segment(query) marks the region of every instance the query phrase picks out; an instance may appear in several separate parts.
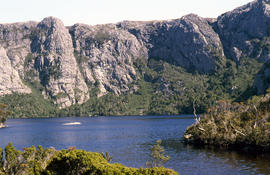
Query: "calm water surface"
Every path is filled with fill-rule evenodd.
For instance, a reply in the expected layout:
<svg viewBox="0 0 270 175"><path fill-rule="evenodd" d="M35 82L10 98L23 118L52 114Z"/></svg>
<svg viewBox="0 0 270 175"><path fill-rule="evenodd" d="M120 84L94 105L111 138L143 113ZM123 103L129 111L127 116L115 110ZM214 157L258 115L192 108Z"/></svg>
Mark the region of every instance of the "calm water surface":
<svg viewBox="0 0 270 175"><path fill-rule="evenodd" d="M16 148L20 149L34 145L41 145L44 147L54 147L57 149L67 148L71 146L75 146L80 149L97 152L109 152L113 157L113 162L119 162L125 165L135 167L145 166L145 162L149 160L149 151L151 147L158 139L162 139L166 152L171 158L164 166L174 169L184 175L231 175L266 174L270 174L270 155L249 155L245 153L240 153L210 149L197 148L183 144L181 140L186 127L194 122L194 119L186 116L179 116L173 117L169 116L155 117L148 116L142 117L136 116L134 117L103 117L81 118L63 118L41 119L12 119L8 120L7 124L9 128L0 129L0 147L5 147L9 142L13 142ZM68 122L81 122L81 125L68 126L62 125Z"/></svg>

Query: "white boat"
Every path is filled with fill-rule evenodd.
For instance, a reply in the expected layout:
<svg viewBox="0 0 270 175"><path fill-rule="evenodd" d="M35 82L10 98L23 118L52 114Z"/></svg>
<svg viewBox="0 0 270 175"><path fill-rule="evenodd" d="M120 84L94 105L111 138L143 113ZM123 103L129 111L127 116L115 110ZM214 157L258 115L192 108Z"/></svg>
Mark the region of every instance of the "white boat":
<svg viewBox="0 0 270 175"><path fill-rule="evenodd" d="M81 122L71 122L69 123L64 123L63 125L67 126L72 125L81 125Z"/></svg>

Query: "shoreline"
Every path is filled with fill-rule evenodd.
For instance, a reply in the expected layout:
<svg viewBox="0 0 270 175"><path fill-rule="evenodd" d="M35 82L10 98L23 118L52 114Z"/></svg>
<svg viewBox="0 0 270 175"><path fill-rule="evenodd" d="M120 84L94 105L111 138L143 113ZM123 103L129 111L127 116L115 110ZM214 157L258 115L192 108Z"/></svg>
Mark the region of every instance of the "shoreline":
<svg viewBox="0 0 270 175"><path fill-rule="evenodd" d="M270 152L270 139L269 135L270 131L270 97L269 93L263 96L255 96L251 99L245 103L232 103L228 101L222 101L218 103L210 109L203 119L187 128L184 135L184 139L189 143L197 144L202 145L210 145L232 149L237 150L243 150L249 152Z"/></svg>
<svg viewBox="0 0 270 175"><path fill-rule="evenodd" d="M89 118L106 117L117 117L121 118L128 117L165 117L163 116L168 117L182 117L182 116L190 118L194 118L193 116L195 115L191 114L183 114L173 115L165 114L163 115L106 115L108 116L102 115L85 116L60 116L60 117L58 116L54 117L56 116L50 117L25 117L19 118L21 117L8 118L11 119L47 119L64 118ZM197 114L200 115L202 114Z"/></svg>
<svg viewBox="0 0 270 175"><path fill-rule="evenodd" d="M229 143L225 145L225 144L206 143L203 142L203 140L190 140L184 137L184 143L187 145L191 145L198 148L210 148L218 150L229 151L234 151L240 153L248 153L253 155L264 154L269 154L270 156L270 149L269 147L265 147L258 145L252 144L248 144L244 142L240 143Z"/></svg>

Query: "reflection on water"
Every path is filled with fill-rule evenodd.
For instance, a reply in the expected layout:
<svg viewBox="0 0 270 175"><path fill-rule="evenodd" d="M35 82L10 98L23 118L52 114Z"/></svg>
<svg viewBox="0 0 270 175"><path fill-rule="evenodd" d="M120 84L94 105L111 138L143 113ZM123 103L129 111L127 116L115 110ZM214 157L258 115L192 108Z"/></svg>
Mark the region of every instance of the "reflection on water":
<svg viewBox="0 0 270 175"><path fill-rule="evenodd" d="M7 124L11 127L0 130L0 147L4 147L9 142L13 142L16 148L20 149L34 145L41 145L45 147L49 147L53 146L57 149L67 148L71 146L75 146L80 149L97 152L104 152L108 151L113 157L113 161L122 163L128 166L139 167L145 165L145 162L149 160L149 151L151 147L158 139L162 139L166 152L171 158L164 166L172 168L180 172L180 174L217 175L227 174L231 175L246 174L270 174L270 155L251 155L244 153L239 153L231 151L223 151L212 148L208 148L196 147L184 144L181 140L186 127L195 121L189 116L166 116L154 117L148 116L144 117L136 116L134 117L103 117L81 118L64 118L42 119L10 119ZM81 125L62 125L65 123L72 123L80 121Z"/></svg>
<svg viewBox="0 0 270 175"><path fill-rule="evenodd" d="M192 169L188 170L191 167L181 167L191 172L190 174L194 173L195 174L205 174L202 172L206 172L208 168L208 164L212 164L211 167L216 166L217 170L215 172L218 174L270 174L270 154L259 154L255 155L253 154L249 154L246 152L240 152L224 150L209 146L196 146L183 143L183 141L179 140L178 141L174 140L163 140L163 146L168 150L175 152L175 155L182 155L182 163L177 163L182 164L188 164L195 161L193 160L203 161L201 162L196 162L197 165ZM205 170L198 169L198 167L201 167ZM196 158L192 157L196 155Z"/></svg>

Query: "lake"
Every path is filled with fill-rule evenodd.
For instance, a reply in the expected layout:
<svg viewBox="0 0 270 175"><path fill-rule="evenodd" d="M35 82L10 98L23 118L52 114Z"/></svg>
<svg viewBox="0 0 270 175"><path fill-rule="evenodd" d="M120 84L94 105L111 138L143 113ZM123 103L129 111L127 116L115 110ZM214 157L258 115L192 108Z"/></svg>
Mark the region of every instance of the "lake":
<svg viewBox="0 0 270 175"><path fill-rule="evenodd" d="M270 174L270 156L260 154L256 155L252 155L230 151L223 151L215 149L194 147L194 146L184 144L182 140L185 129L195 121L189 116L161 116L157 117L151 116L135 116L133 117L106 117L76 118L61 118L39 119L9 119L7 122L8 128L0 129L0 147L4 147L11 141L18 150L27 147L40 145L44 147L53 147L57 149L67 148L71 146L76 146L76 148L96 152L108 152L113 158L113 162L118 162L130 167L144 167L149 158L150 148L158 139L162 139L166 154L172 158L164 165L177 171L182 175L227 175ZM70 122L80 122L82 125L63 125Z"/></svg>

